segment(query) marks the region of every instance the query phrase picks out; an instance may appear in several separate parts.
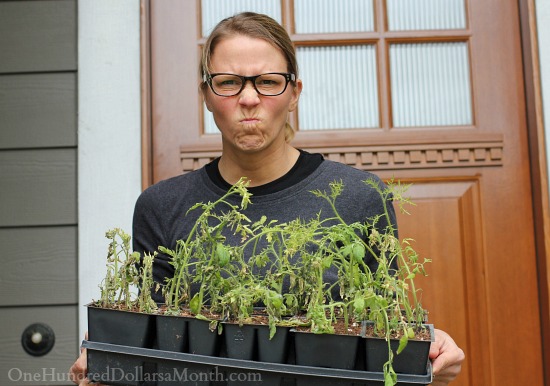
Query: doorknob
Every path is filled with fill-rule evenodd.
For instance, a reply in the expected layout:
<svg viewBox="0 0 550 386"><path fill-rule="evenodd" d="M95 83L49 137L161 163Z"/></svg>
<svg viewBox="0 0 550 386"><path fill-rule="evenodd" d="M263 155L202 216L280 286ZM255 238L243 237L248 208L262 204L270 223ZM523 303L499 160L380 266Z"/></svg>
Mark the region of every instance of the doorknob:
<svg viewBox="0 0 550 386"><path fill-rule="evenodd" d="M35 323L28 326L22 333L21 342L24 349L27 353L33 356L41 356L45 355L53 348L55 341L55 335L53 329L49 326L43 323Z"/></svg>

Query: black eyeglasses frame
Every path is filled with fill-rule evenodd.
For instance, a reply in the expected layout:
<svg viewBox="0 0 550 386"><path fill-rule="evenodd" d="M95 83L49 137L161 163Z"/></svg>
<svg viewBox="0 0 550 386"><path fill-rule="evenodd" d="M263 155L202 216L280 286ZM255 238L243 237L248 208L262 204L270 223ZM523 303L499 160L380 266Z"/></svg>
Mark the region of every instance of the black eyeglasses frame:
<svg viewBox="0 0 550 386"><path fill-rule="evenodd" d="M264 73L253 76L245 76L229 73L217 73L205 74L202 81L207 83L214 94L224 97L232 97L240 94L246 85L247 81L251 81L252 84L255 90L259 95L266 96L277 96L282 94L286 91L289 82L296 82L296 75L292 73L271 72L269 73ZM242 80L242 84L240 89L236 93L229 95L225 95L217 93L214 89L212 83L212 79L218 75L230 75L238 77ZM265 94L259 91L256 85L256 79L261 76L275 74L284 76L286 81L285 86L282 91L276 94Z"/></svg>

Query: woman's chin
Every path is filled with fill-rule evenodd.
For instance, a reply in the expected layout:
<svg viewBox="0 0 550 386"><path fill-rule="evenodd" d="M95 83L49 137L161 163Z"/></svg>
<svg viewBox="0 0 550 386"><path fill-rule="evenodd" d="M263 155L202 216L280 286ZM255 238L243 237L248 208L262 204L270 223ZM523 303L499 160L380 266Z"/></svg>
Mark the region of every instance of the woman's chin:
<svg viewBox="0 0 550 386"><path fill-rule="evenodd" d="M238 149L244 152L255 152L263 149L265 142L260 140L247 140L245 141L239 141L237 145Z"/></svg>

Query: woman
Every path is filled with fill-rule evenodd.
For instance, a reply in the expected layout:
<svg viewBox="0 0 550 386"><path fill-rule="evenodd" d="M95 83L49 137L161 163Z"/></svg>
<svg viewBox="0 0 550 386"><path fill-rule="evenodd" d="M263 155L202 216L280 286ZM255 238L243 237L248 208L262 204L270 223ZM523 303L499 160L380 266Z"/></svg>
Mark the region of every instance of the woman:
<svg viewBox="0 0 550 386"><path fill-rule="evenodd" d="M136 203L133 231L134 250L141 252L154 252L160 246L174 247L178 239L185 238L194 222L193 212L188 216L182 217L192 205L198 202L215 201L243 176L249 178L253 204L244 212L253 222L263 216L283 222L298 218L309 219L320 213L331 213L321 200L315 200L310 192L316 189L327 190L330 182L341 179L345 187L339 199L338 211L347 222L365 221L383 210L379 194L366 187L363 181L376 176L342 164L325 160L318 154L310 154L292 147L290 143L294 133L287 121L289 112L296 109L302 88L294 48L286 30L268 16L252 13L243 13L221 21L212 32L204 46L200 70L202 75L201 94L221 133L223 149L222 156L199 170L163 181L144 191ZM437 329L430 356L433 360L434 385L446 385L459 374L464 355L449 335ZM158 255L154 269L155 280L161 283L173 273L168 256ZM71 369L76 384L85 385L85 351ZM375 270L375 260L366 262Z"/></svg>

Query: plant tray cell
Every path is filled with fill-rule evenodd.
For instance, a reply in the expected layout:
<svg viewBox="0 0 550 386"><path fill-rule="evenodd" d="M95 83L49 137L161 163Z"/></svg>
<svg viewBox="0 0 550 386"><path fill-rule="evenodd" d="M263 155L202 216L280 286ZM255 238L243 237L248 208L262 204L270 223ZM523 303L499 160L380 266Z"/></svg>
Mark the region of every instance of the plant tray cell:
<svg viewBox="0 0 550 386"><path fill-rule="evenodd" d="M89 339L93 341L148 348L152 345L154 334L154 316L152 315L135 312L97 307L90 304L87 306L88 314L88 329Z"/></svg>
<svg viewBox="0 0 550 386"><path fill-rule="evenodd" d="M84 340L81 346L88 351L88 377L93 381L119 386L150 386L187 385L218 386L236 384L244 384L252 386L272 385L281 386L321 385L356 386L380 386L384 384L383 373L377 372L316 367L245 360L133 347ZM398 385L406 386L429 385L432 380L431 364L427 362L427 375L398 374Z"/></svg>
<svg viewBox="0 0 550 386"><path fill-rule="evenodd" d="M420 375L425 374L426 369L425 365L425 358L428 358L431 344L435 339L435 334L433 324L425 324L429 330L431 338L430 340L410 340L404 350L399 354L394 355L393 364L394 371L397 373L402 373ZM382 371L384 363L388 360L387 342L384 338L372 337L365 337L366 363L366 370L371 371ZM395 339L391 339L390 344L393 352L396 353L399 345L399 340Z"/></svg>

